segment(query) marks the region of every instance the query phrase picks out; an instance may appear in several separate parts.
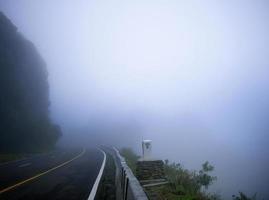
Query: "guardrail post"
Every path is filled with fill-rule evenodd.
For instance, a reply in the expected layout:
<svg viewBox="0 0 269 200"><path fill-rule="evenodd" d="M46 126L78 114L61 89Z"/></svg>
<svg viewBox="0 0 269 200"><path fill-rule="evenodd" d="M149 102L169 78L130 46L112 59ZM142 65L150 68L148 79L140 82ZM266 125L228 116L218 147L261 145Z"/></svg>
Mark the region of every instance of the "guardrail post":
<svg viewBox="0 0 269 200"><path fill-rule="evenodd" d="M125 193L124 191L125 196L124 194L124 200L127 200L128 193L129 181L128 177L127 176L126 180Z"/></svg>

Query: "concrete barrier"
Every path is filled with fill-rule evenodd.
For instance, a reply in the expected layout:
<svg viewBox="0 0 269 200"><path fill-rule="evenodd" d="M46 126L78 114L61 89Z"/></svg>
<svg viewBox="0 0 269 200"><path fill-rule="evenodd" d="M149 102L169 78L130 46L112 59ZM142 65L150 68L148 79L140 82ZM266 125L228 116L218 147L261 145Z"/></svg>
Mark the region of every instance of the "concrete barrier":
<svg viewBox="0 0 269 200"><path fill-rule="evenodd" d="M120 155L119 151L115 148L108 148L109 153L113 156L115 162L116 170L115 182L116 186L116 199L119 200L148 200L148 198L145 193L142 187L137 179L133 174L131 170L126 163L124 158Z"/></svg>

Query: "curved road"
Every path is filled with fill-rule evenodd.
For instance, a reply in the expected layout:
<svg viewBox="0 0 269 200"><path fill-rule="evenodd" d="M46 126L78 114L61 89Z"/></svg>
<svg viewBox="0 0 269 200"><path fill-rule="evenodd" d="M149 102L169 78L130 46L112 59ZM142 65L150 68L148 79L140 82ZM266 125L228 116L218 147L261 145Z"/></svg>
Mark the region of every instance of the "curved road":
<svg viewBox="0 0 269 200"><path fill-rule="evenodd" d="M97 149L90 149L84 150L78 150L56 151L52 153L35 156L22 160L0 165L0 199L6 199L11 200L16 199L25 199L29 200L34 199L64 199L68 200L81 199L87 199L95 182L101 167L104 157L103 153Z"/></svg>

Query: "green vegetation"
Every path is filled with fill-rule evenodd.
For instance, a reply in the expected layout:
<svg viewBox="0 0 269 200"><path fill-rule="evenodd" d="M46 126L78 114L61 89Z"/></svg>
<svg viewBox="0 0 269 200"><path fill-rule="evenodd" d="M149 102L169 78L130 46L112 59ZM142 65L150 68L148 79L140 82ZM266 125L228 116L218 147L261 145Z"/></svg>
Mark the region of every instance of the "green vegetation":
<svg viewBox="0 0 269 200"><path fill-rule="evenodd" d="M17 30L17 29L5 15L0 12L0 89L1 93L0 100L0 152L2 153L39 152L49 150L54 145L61 134L60 128L52 123L49 117L49 96L48 75L45 64L43 60L32 43L24 38Z"/></svg>
<svg viewBox="0 0 269 200"><path fill-rule="evenodd" d="M202 168L198 171L191 171L183 168L182 164L176 163L171 163L167 160L165 160L164 169L168 184L160 186L154 188L150 188L150 191L157 193L160 200L221 200L220 196L216 194L212 194L207 191L208 187L215 181L217 180L217 177L209 175L215 168L207 161L202 164ZM135 154L133 150L129 148L124 148L120 150L121 155L125 158L126 162L135 175L136 169L136 163L139 157L139 156ZM256 200L256 193L252 198L248 197L243 193L239 191L239 196L232 195L233 200Z"/></svg>
<svg viewBox="0 0 269 200"><path fill-rule="evenodd" d="M136 164L139 158L139 156L135 154L131 148L123 148L120 150L120 154L125 158L127 164L130 168L132 171L135 176L136 174Z"/></svg>
<svg viewBox="0 0 269 200"><path fill-rule="evenodd" d="M212 200L219 199L218 195L206 193L205 190L209 187L207 186L211 185L217 178L208 174L213 171L214 167L207 162L202 165L202 169L198 172L185 169L178 163L171 163L171 165L167 159L164 166L165 173L169 184L164 187L160 189L161 196L169 196L168 200L169 199L173 199L196 200Z"/></svg>

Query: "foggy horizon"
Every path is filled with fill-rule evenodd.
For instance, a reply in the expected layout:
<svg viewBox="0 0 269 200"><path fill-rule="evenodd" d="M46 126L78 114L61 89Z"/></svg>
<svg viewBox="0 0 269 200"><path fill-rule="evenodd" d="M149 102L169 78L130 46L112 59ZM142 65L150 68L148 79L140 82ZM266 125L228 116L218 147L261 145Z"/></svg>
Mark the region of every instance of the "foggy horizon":
<svg viewBox="0 0 269 200"><path fill-rule="evenodd" d="M269 175L267 171L269 166L269 138L268 134L269 128L269 68L268 64L269 32L268 22L269 16L269 4L265 1L180 1L88 1L84 0L70 1L0 0L0 9L12 22L23 36L34 44L47 66L50 92L50 116L53 121L61 126L63 133L60 143L81 143L85 145L92 140L97 140L102 143L111 143L115 145L132 147L141 154L141 139L151 139L153 143L153 152L156 157L182 163L185 167L198 170L202 163L207 160L215 166L214 174L218 177L217 181L210 187L210 191L220 193L225 199L229 199L240 190L252 196L256 191L259 197L268 198ZM90 138L99 135L100 140Z"/></svg>

